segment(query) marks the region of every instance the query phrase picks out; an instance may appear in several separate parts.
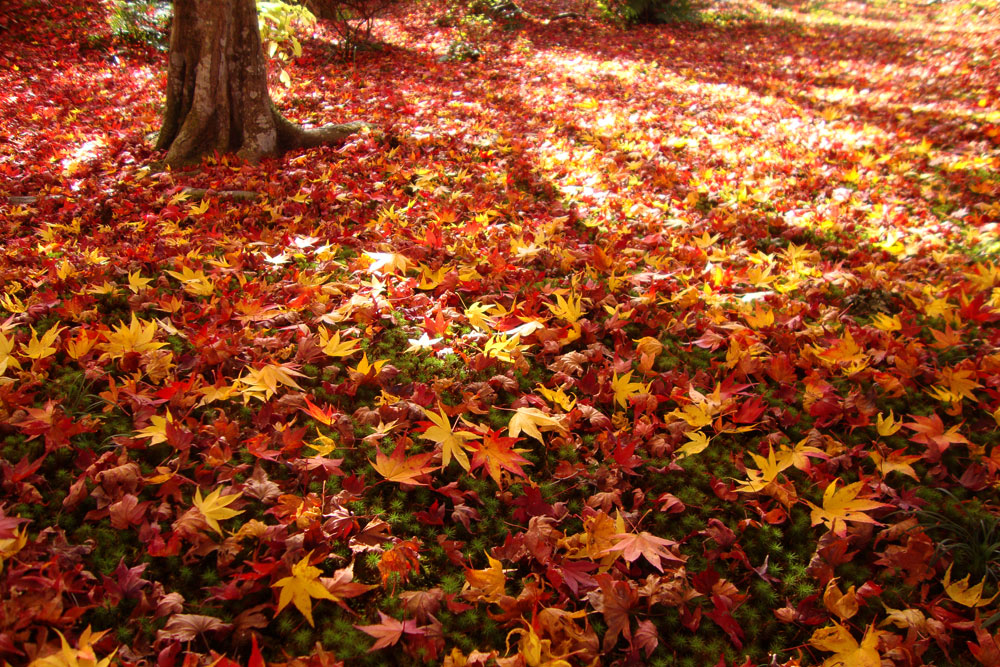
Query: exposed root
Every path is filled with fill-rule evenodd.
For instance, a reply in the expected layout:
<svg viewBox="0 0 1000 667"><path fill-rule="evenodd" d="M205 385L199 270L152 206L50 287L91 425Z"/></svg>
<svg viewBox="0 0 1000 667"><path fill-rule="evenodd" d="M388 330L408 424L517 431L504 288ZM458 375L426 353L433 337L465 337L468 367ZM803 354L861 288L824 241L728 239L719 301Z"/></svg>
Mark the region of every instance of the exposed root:
<svg viewBox="0 0 1000 667"><path fill-rule="evenodd" d="M278 134L278 144L280 152L323 145L341 143L349 137L373 126L362 121L355 121L338 124L330 124L315 128L304 128L288 120L275 110L273 113Z"/></svg>

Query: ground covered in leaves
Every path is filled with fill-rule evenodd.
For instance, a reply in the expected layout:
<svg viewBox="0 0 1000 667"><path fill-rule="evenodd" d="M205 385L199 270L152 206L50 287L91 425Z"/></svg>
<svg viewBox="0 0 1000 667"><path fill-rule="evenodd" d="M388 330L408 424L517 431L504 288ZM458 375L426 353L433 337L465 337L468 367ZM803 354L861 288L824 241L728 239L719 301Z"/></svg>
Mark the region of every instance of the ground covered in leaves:
<svg viewBox="0 0 1000 667"><path fill-rule="evenodd" d="M102 3L17 0L0 7L0 286L0 660L13 665L199 664L696 665L995 665L999 663L1000 269L996 264L1000 215L1000 15L994 2L891 2L716 6L695 23L624 29L597 20L593 9L553 21L545 3L525 3L528 14L485 17L428 5L377 23L384 46L345 58L321 26L273 89L281 109L303 123L368 119L375 128L343 145L246 166L221 156L189 170L164 171L149 144L164 86L164 54L109 39Z"/></svg>

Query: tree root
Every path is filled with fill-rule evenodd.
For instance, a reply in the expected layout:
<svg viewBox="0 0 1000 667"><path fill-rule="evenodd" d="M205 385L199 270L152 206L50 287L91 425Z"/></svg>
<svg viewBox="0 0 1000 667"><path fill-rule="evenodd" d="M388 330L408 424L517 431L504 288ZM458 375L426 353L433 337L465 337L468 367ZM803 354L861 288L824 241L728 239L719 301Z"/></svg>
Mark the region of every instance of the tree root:
<svg viewBox="0 0 1000 667"><path fill-rule="evenodd" d="M279 151L284 152L297 149L314 147L342 142L351 136L374 126L361 120L338 124L330 124L315 128L304 128L288 120L275 109L274 114L278 137Z"/></svg>
<svg viewBox="0 0 1000 667"><path fill-rule="evenodd" d="M223 199L229 199L235 201L246 201L250 202L255 201L260 197L259 193L251 191L239 190L212 190L201 188L193 188L187 187L181 191L189 200L196 201L200 201L210 195Z"/></svg>

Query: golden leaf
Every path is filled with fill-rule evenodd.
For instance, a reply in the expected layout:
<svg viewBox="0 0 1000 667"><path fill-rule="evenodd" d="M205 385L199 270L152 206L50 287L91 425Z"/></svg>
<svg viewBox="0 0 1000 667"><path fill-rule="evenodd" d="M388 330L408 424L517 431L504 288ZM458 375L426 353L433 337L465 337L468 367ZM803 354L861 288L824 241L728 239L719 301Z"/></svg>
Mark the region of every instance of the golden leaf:
<svg viewBox="0 0 1000 667"><path fill-rule="evenodd" d="M611 385L615 393L615 400L617 404L623 408L627 407L628 400L633 397L649 392L650 383L645 384L629 381L632 375L632 371L629 371L620 377L616 374L613 374Z"/></svg>
<svg viewBox="0 0 1000 667"><path fill-rule="evenodd" d="M841 591L836 583L836 578L829 581L824 592L823 601L828 611L836 615L842 620L851 619L859 610L859 605L853 584L846 593Z"/></svg>
<svg viewBox="0 0 1000 667"><path fill-rule="evenodd" d="M872 625L867 629L860 645L848 629L835 622L832 627L821 628L815 631L809 641L810 645L820 650L836 653L823 663L822 667L880 667L881 659L877 650L878 638L885 632L877 630Z"/></svg>
<svg viewBox="0 0 1000 667"><path fill-rule="evenodd" d="M475 602L483 601L489 603L496 602L504 595L506 579L501 562L487 554L489 565L486 569L478 570L465 568L466 581L462 593L463 597Z"/></svg>
<svg viewBox="0 0 1000 667"><path fill-rule="evenodd" d="M953 565L949 565L942 582L949 597L956 602L970 608L976 608L985 606L991 603L1000 593L996 593L992 596L985 599L982 597L984 581L981 581L977 584L970 586L969 583L971 575L967 575L964 579L954 582L951 581L951 573Z"/></svg>
<svg viewBox="0 0 1000 667"><path fill-rule="evenodd" d="M879 434L884 437L888 437L899 431L902 425L901 420L896 421L892 410L891 409L888 417L883 417L881 411L877 417L877 430Z"/></svg>
<svg viewBox="0 0 1000 667"><path fill-rule="evenodd" d="M38 360L44 359L54 354L58 350L53 345L57 336L66 327L60 327L56 326L48 329L39 340L37 333L33 327L31 329L31 338L28 343L21 345L22 350L27 357L31 359Z"/></svg>
<svg viewBox="0 0 1000 667"><path fill-rule="evenodd" d="M309 564L311 550L298 562L291 567L291 575L283 578L274 583L273 587L281 589L276 614L280 613L290 602L301 612L311 626L315 627L312 615L312 599L326 599L336 601L337 599L319 580L321 573L320 569Z"/></svg>
<svg viewBox="0 0 1000 667"><path fill-rule="evenodd" d="M885 503L857 498L863 483L857 482L847 485L840 489L836 488L838 480L834 479L824 491L822 508L806 500L812 509L811 517L813 526L822 523L836 535L846 535L846 522L878 523L864 512L885 507Z"/></svg>
<svg viewBox="0 0 1000 667"><path fill-rule="evenodd" d="M464 470L470 471L470 462L465 450L470 449L466 442L477 438L476 434L469 431L455 431L439 403L439 413L424 409L425 414L432 424L420 437L440 444L442 448L442 467L447 467L453 457Z"/></svg>
<svg viewBox="0 0 1000 667"><path fill-rule="evenodd" d="M566 415L547 415L536 408L520 407L507 425L510 437L518 437L522 432L540 442L544 443L541 431L555 430L563 432L567 429L563 424Z"/></svg>
<svg viewBox="0 0 1000 667"><path fill-rule="evenodd" d="M241 493L221 496L221 487L202 499L200 489L196 489L193 504L201 513L210 527L221 535L222 530L217 521L229 519L243 513L243 510L237 510L229 509L228 506L242 495Z"/></svg>

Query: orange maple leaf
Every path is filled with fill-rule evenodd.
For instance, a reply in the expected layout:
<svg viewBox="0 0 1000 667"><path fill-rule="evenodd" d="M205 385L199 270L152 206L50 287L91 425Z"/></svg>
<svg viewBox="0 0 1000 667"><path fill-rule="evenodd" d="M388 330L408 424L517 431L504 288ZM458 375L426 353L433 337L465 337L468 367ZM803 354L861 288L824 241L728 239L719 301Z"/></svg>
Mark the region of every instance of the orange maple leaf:
<svg viewBox="0 0 1000 667"><path fill-rule="evenodd" d="M905 423L902 425L915 432L915 436L911 436L910 441L928 446L927 459L931 462L937 462L943 453L949 448L950 444L969 444L968 440L957 432L961 424L953 426L946 431L941 419L936 413L926 417L917 415L911 415L914 421Z"/></svg>
<svg viewBox="0 0 1000 667"><path fill-rule="evenodd" d="M663 562L671 562L679 565L684 563L686 558L667 551L679 544L674 541L658 537L647 532L643 531L637 534L633 533L619 533L612 537L618 541L601 553L620 553L625 560L630 563L642 556L659 571L663 572Z"/></svg>
<svg viewBox="0 0 1000 667"><path fill-rule="evenodd" d="M427 462L433 458L434 452L416 454L406 458L404 446L399 445L389 457L376 448L376 460L372 465L374 469L388 481L411 485L420 486L426 485L428 483L419 479L438 468L434 466L426 466Z"/></svg>
<svg viewBox="0 0 1000 667"><path fill-rule="evenodd" d="M525 464L530 465L530 461L521 456L521 452L530 451L525 449L513 448L520 438L500 437L500 431L487 430L481 442L471 443L475 449L471 464L472 469L483 467L498 486L502 488L502 472L506 471L518 477L524 478L528 477L520 465Z"/></svg>
<svg viewBox="0 0 1000 667"><path fill-rule="evenodd" d="M489 568L480 570L465 568L466 582L462 594L465 598L475 602L483 601L490 603L498 601L505 591L506 578L500 561L488 555Z"/></svg>

